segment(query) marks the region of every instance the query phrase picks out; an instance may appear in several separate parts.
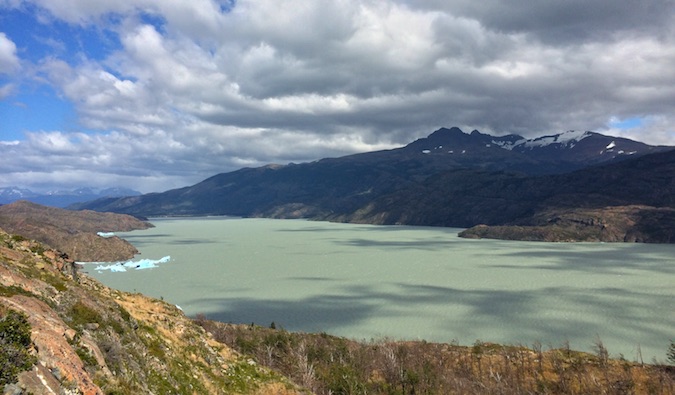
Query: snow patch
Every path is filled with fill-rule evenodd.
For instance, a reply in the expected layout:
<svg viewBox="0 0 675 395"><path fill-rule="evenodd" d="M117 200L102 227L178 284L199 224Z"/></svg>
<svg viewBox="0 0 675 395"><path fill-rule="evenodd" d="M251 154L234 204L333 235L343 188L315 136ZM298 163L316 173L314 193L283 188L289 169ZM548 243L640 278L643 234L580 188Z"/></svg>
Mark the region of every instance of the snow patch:
<svg viewBox="0 0 675 395"><path fill-rule="evenodd" d="M513 150L514 147L525 143L528 140L522 139L514 142L506 141L502 141L492 140L491 143L509 151ZM485 145L488 146L490 145Z"/></svg>
<svg viewBox="0 0 675 395"><path fill-rule="evenodd" d="M591 136L591 132L573 131L568 131L563 133L555 135L542 137L531 140L527 140L522 143L525 147L533 148L536 147L543 147L555 144L567 145L574 144L586 138Z"/></svg>
<svg viewBox="0 0 675 395"><path fill-rule="evenodd" d="M607 148L605 149L611 149L615 147L616 147L616 145L615 141L613 141L605 147Z"/></svg>

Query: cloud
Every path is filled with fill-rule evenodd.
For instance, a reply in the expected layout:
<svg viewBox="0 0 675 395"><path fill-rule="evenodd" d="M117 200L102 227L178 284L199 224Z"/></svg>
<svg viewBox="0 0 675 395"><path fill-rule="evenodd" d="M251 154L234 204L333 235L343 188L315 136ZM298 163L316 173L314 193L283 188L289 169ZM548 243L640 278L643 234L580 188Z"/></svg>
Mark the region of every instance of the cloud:
<svg viewBox="0 0 675 395"><path fill-rule="evenodd" d="M401 145L425 135L439 127L457 125L498 134L517 133L530 137L573 129L590 130L626 136L650 143L675 145L673 109L675 99L675 8L672 0L648 0L627 8L612 1L517 1L419 0L303 1L241 0L235 3L211 0L185 1L133 0L35 0L41 24L67 23L70 29L95 25L120 41L102 56L88 56L86 47L76 57L58 50L35 65L39 81L50 85L75 106L81 131L34 132L20 144L0 148L18 150L27 157L25 173L16 168L16 175L48 174L102 174L99 180L133 182L133 177L157 177L143 185L161 185L160 178L166 177L166 186L193 183L218 172L268 163L297 162ZM16 70L19 64L14 44L0 34L0 70ZM634 118L647 120L633 128L616 128L615 121ZM45 171L48 162L57 163L71 155L71 160ZM8 95L9 85L0 88L0 95Z"/></svg>
<svg viewBox="0 0 675 395"><path fill-rule="evenodd" d="M0 32L0 74L8 74L16 72L20 66L20 62L16 52L17 50L15 43L7 37L5 33Z"/></svg>
<svg viewBox="0 0 675 395"><path fill-rule="evenodd" d="M9 75L17 73L20 69L20 60L17 55L17 49L15 43L7 37L5 33L0 32L0 78L3 75ZM3 100L15 91L15 84L11 83L3 83L2 79L0 79L0 100Z"/></svg>
<svg viewBox="0 0 675 395"><path fill-rule="evenodd" d="M648 0L630 4L618 3L613 0L597 0L593 1L577 0L558 1L554 0L544 0L533 2L526 0L515 0L506 2L498 0L490 0L479 2L468 0L420 0L412 3L424 8L444 10L449 13L475 20L494 31L509 34L525 34L548 45L559 46L576 45L580 42L598 42L614 40L617 36L638 35L655 36L672 34L673 8L675 4L672 0Z"/></svg>

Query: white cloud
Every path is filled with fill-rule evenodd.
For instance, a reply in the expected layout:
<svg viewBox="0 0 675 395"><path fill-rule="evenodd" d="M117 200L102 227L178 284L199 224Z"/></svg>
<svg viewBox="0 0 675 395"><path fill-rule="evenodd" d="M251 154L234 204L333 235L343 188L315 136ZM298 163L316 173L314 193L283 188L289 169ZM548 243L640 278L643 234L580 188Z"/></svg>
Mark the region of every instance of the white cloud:
<svg viewBox="0 0 675 395"><path fill-rule="evenodd" d="M10 74L18 71L20 67L20 61L17 55L17 49L15 43L7 37L5 33L0 32L0 74Z"/></svg>
<svg viewBox="0 0 675 395"><path fill-rule="evenodd" d="M20 69L20 60L17 55L17 49L15 43L7 37L5 33L0 32L0 77L4 74L7 75L18 73ZM0 80L0 100L2 100L14 93L16 86L12 83L3 83Z"/></svg>
<svg viewBox="0 0 675 395"><path fill-rule="evenodd" d="M167 177L167 185L181 181L195 182L214 173L272 162L301 161L404 144L443 126L464 125L496 133L518 133L528 136L556 133L570 129L591 130L626 135L648 142L675 145L673 110L675 103L675 9L671 0L647 0L632 11L607 0L555 2L479 2L462 0L378 1L305 1L239 0L231 11L229 4L212 0L180 1L137 0L35 0L44 14L42 20L59 19L73 26L95 24L117 36L120 47L99 61L85 55L73 58L59 52L39 63L40 75L76 106L79 124L89 133L37 132L17 146L2 146L22 151L33 174L52 174L39 167L71 155L71 161L54 166L53 174L80 170L131 182L133 176ZM15 44L0 34L0 71L19 68ZM653 120L630 130L617 130L611 126L610 119L638 117ZM9 94L10 85L0 87L0 98Z"/></svg>

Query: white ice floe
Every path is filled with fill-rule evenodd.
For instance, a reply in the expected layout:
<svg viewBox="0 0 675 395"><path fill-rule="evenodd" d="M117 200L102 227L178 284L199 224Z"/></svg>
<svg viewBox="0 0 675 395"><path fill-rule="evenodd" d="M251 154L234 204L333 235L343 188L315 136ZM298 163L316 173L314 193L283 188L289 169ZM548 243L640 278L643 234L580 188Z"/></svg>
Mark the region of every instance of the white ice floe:
<svg viewBox="0 0 675 395"><path fill-rule="evenodd" d="M98 236L106 238L115 236L115 233L113 232L97 232L97 234Z"/></svg>
<svg viewBox="0 0 675 395"><path fill-rule="evenodd" d="M99 264L94 270L101 272L107 270L111 272L125 272L129 269L141 270L148 269L152 269L158 267L158 264L170 262L170 256L166 256L162 258L157 260L147 259L142 259L135 261L132 260L124 262L120 262L104 265L99 262Z"/></svg>

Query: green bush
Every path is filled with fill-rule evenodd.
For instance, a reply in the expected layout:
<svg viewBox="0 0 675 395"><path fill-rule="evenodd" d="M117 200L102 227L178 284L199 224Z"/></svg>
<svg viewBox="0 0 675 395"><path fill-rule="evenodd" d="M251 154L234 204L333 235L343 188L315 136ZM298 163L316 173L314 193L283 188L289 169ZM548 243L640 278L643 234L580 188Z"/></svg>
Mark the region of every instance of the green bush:
<svg viewBox="0 0 675 395"><path fill-rule="evenodd" d="M16 377L20 372L28 370L37 362L35 357L29 354L29 348L31 345L31 328L26 316L22 313L11 310L0 319L0 387L16 381Z"/></svg>
<svg viewBox="0 0 675 395"><path fill-rule="evenodd" d="M102 324L103 320L99 313L95 310L86 305L79 301L74 304L70 310L69 315L71 320L70 325L72 328L78 330L82 328L85 324L92 323Z"/></svg>

